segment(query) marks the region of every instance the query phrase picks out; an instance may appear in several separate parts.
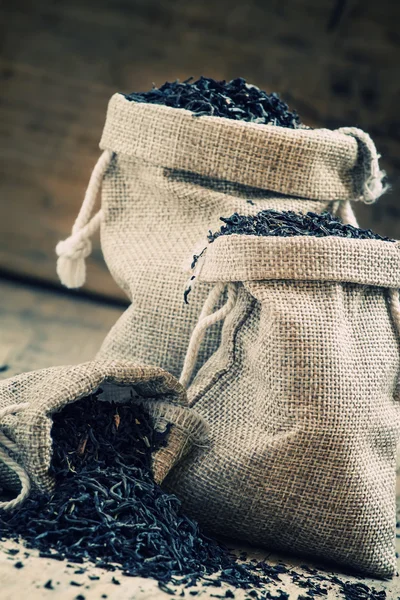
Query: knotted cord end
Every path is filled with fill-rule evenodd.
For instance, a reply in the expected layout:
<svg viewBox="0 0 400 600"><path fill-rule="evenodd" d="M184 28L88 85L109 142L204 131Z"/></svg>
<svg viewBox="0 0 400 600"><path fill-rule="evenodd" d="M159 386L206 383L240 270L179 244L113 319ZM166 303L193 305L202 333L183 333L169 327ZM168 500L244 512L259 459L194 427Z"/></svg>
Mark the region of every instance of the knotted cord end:
<svg viewBox="0 0 400 600"><path fill-rule="evenodd" d="M92 246L90 239L83 239L79 236L71 236L65 240L59 242L56 247L56 253L59 257L57 261L57 274L62 284L68 288L73 289L81 287L85 283L86 277L86 264L85 259L91 254Z"/></svg>
<svg viewBox="0 0 400 600"><path fill-rule="evenodd" d="M95 205L96 199L101 187L103 178L106 171L110 164L113 157L113 152L109 150L105 150L102 154L93 170L80 211L72 229L72 235L65 240L59 242L56 247L56 253L59 257L57 263L57 273L63 285L70 289L79 288L85 283L86 277L86 270L85 259L90 255L92 248L90 237L97 231L100 226L102 215L101 209L92 217L93 210Z"/></svg>

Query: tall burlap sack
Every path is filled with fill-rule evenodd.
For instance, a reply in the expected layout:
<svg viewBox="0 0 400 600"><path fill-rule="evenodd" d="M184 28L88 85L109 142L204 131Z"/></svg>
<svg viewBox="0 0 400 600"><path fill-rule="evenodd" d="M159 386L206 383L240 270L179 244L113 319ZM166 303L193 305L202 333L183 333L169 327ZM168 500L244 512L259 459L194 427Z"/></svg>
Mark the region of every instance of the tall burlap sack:
<svg viewBox="0 0 400 600"><path fill-rule="evenodd" d="M160 366L176 376L180 374L190 334L210 287L204 282L189 306L185 306L183 296L187 275L185 261L196 244L199 251L205 247L208 230L218 228L220 215L236 213L254 214L265 208L285 210L341 213L346 221L355 222L349 200L374 201L383 191L376 150L369 136L357 129L327 130L293 129L235 121L218 117L197 117L187 110L129 101L120 93L111 98L100 147L105 151L94 170L84 202L70 238L57 246L59 276L68 287L79 287L85 280L84 258L90 253L90 236L101 224L101 241L104 257L112 275L132 303L107 336L98 355L102 358L128 359L140 363ZM218 346L220 337L218 325L206 335L197 364L202 364ZM91 219L96 195L102 184L102 210Z"/></svg>
<svg viewBox="0 0 400 600"><path fill-rule="evenodd" d="M400 437L399 358L400 311L398 293L400 285L400 243L332 237L321 238L302 236L287 238L234 235L218 237L207 249L198 277L207 284L215 283L212 299L193 333L182 378L183 383L188 383L203 332L210 323L224 316L221 345L200 370L188 390L189 404L210 423L210 447L197 450L168 476L165 484L182 499L184 510L195 517L210 532L275 549L331 560L371 575L387 577L395 572L395 490L396 448ZM212 306L225 284L228 288L228 304L213 314Z"/></svg>
<svg viewBox="0 0 400 600"><path fill-rule="evenodd" d="M153 456L152 469L155 480L160 484L169 471L194 445L205 443L207 427L203 419L188 407L185 390L172 375L157 367L141 366L126 362L98 361L72 366L54 367L23 374L0 382L0 488L20 491L14 500L0 503L0 508L11 511L26 498L33 486L44 492L53 491L55 483L49 472L52 455L52 415L67 405L93 393L100 389L99 401L138 402L142 404L152 419L155 427L165 431L166 425L171 424L166 446L159 449Z"/></svg>

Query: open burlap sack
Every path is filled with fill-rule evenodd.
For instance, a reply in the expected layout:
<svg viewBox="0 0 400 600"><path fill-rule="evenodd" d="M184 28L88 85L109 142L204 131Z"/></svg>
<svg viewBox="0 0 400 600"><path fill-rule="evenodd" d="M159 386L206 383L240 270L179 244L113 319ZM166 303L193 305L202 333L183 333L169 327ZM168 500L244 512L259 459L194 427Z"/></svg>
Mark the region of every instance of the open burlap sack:
<svg viewBox="0 0 400 600"><path fill-rule="evenodd" d="M160 484L171 468L191 449L192 445L204 443L208 429L203 419L187 406L186 392L173 376L158 367L140 366L125 362L102 361L70 366L55 367L23 374L0 382L0 488L19 491L18 497L8 502L0 502L0 508L10 510L22 502L28 495L32 485L44 492L53 491L55 483L49 473L52 454L52 415L67 405L102 389L99 401L140 402L152 418L156 428L165 429L166 425L171 424L166 446L161 448L154 454L152 468L155 480Z"/></svg>
<svg viewBox="0 0 400 600"><path fill-rule="evenodd" d="M237 212L251 214L266 208L285 210L341 213L345 221L355 222L349 200L374 201L383 191L376 150L369 136L357 129L328 130L294 129L236 121L219 117L197 116L186 110L129 101L122 94L115 94L110 101L104 130L100 145L104 152L94 170L81 211L73 228L72 236L57 246L59 276L68 287L79 287L85 280L85 257L91 252L90 236L101 225L102 250L111 273L132 303L107 336L98 357L131 360L135 362L160 366L176 376L180 374L191 331L210 288L209 283L203 283L188 308L184 305L183 292L187 278L185 261L196 244L199 251L204 247L209 229L216 229L221 215ZM207 334L198 358L198 365L202 364L218 346L220 337L218 325ZM91 218L98 190L102 185L102 209Z"/></svg>
<svg viewBox="0 0 400 600"><path fill-rule="evenodd" d="M165 484L182 499L184 510L193 516L213 534L239 539L263 546L337 562L375 576L392 576L395 570L395 490L396 448L400 437L399 359L399 331L400 243L332 237L260 237L236 234L217 238L207 249L197 276L205 283L215 285L192 337L181 381L188 384L204 330L212 323L225 316L220 347L200 370L188 390L189 404L210 423L210 447L197 450L168 476ZM213 313L212 309L225 284L229 287L226 306Z"/></svg>

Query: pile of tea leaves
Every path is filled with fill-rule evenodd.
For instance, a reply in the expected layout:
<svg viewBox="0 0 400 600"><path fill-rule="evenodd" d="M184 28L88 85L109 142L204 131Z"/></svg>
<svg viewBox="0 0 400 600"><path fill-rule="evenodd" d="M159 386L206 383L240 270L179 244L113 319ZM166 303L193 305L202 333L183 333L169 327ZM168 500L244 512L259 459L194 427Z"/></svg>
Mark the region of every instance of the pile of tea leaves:
<svg viewBox="0 0 400 600"><path fill-rule="evenodd" d="M306 236L322 237L331 236L358 239L373 239L392 242L396 241L380 235L371 231L358 228L348 224L343 224L340 219L327 212L320 214L309 212L305 214L288 211L279 212L271 209L261 211L255 215L241 215L235 213L229 217L221 217L220 219L224 224L217 233L209 232L208 239L210 243L222 235L240 234L244 235L267 236L283 237Z"/></svg>
<svg viewBox="0 0 400 600"><path fill-rule="evenodd" d="M259 89L256 85L248 84L244 78L237 78L230 81L218 81L203 76L195 82L190 78L185 81L166 82L160 88L154 87L148 92L135 92L124 96L129 100L137 102L163 105L175 108L181 108L193 112L194 116L213 116L261 124L266 124L295 129L301 126L299 118L295 111L290 111L288 105L282 101L277 93L268 93Z"/></svg>
<svg viewBox="0 0 400 600"><path fill-rule="evenodd" d="M243 588L260 585L266 577L265 573L256 574L243 568L225 548L201 533L197 524L181 513L179 499L163 491L154 481L150 470L153 452L166 443L168 429L163 433L157 432L141 406L135 403L117 404L101 401L94 395L66 406L63 410L53 416L53 454L51 473L57 483L55 492L51 495L34 493L19 510L10 515L0 515L0 537L23 538L27 547L37 549L46 556L67 559L75 562L92 561L95 565L111 569L120 568L126 575L150 577L162 582L169 582L178 577L191 584L204 576L219 572L219 579Z"/></svg>
<svg viewBox="0 0 400 600"><path fill-rule="evenodd" d="M77 563L88 563L113 571L120 568L124 575L148 577L157 580L161 590L172 595L177 593L177 586L191 588L189 595L201 593L192 588L199 585L220 588L223 582L232 587L216 597L235 598L234 589L244 589L248 599L289 599L288 594L279 588L282 573L287 574L309 597L326 595L333 576L310 570L303 576L282 564L272 565L254 560L243 563L225 547L202 533L197 523L182 514L178 498L164 491L154 482L151 472L152 454L167 442L169 431L157 432L141 404L130 402L126 404L106 402L93 395L68 405L53 417L53 454L51 472L56 481L55 493L49 494L33 493L14 514L0 514L0 538L23 539L26 547L39 550L40 556ZM360 599L386 598L366 586L342 582L335 577L344 598ZM24 564L19 562L14 565L19 568Z"/></svg>

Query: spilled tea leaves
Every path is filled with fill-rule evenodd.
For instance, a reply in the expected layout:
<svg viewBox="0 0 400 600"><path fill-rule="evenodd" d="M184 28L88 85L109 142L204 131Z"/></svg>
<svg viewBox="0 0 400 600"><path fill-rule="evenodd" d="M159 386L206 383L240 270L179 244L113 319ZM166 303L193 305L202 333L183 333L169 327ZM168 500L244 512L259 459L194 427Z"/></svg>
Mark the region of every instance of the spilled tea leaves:
<svg viewBox="0 0 400 600"><path fill-rule="evenodd" d="M154 481L151 472L152 454L165 443L169 432L157 433L139 404L118 404L103 402L92 396L69 405L53 416L53 455L51 472L57 483L54 494L33 494L22 507L11 515L0 515L0 535L23 539L28 547L35 548L47 557L57 556L73 562L91 561L96 565L110 570L121 569L128 576L150 577L165 583L180 577L192 585L204 575L221 571L220 578L242 588L260 584L260 575L248 572L218 543L201 534L198 525L181 513L179 500L161 489Z"/></svg>
<svg viewBox="0 0 400 600"><path fill-rule="evenodd" d="M182 514L178 498L165 492L154 482L151 472L152 454L168 441L168 430L162 433L156 431L140 404L115 404L102 401L93 395L69 405L53 416L53 454L51 472L57 483L55 493L43 495L34 493L19 510L10 515L0 515L0 537L23 538L27 547L37 549L45 558L68 559L71 563L90 562L110 571L121 570L125 576L141 576L158 580L160 589L167 594L177 595L177 585L192 588L198 585L219 589L224 582L233 588L247 590L246 597L261 600L287 597L286 593L276 588L283 572L312 596L325 593L320 581L330 581L331 577L318 575L318 585L307 575L297 574L282 564L272 565L254 560L243 564L224 547L201 532L197 523ZM365 595L365 589L340 581L343 597L352 599L381 598L386 596ZM219 597L235 598L233 591L228 590ZM201 595L201 589L187 591L194 596ZM70 586L82 586L79 582L70 579ZM54 589L52 581L48 580L44 587ZM117 586L122 582L113 576L111 581ZM77 569L71 564L77 574L85 572L81 567ZM88 575L89 580L98 580L98 575ZM19 560L14 566L22 569L23 563Z"/></svg>

